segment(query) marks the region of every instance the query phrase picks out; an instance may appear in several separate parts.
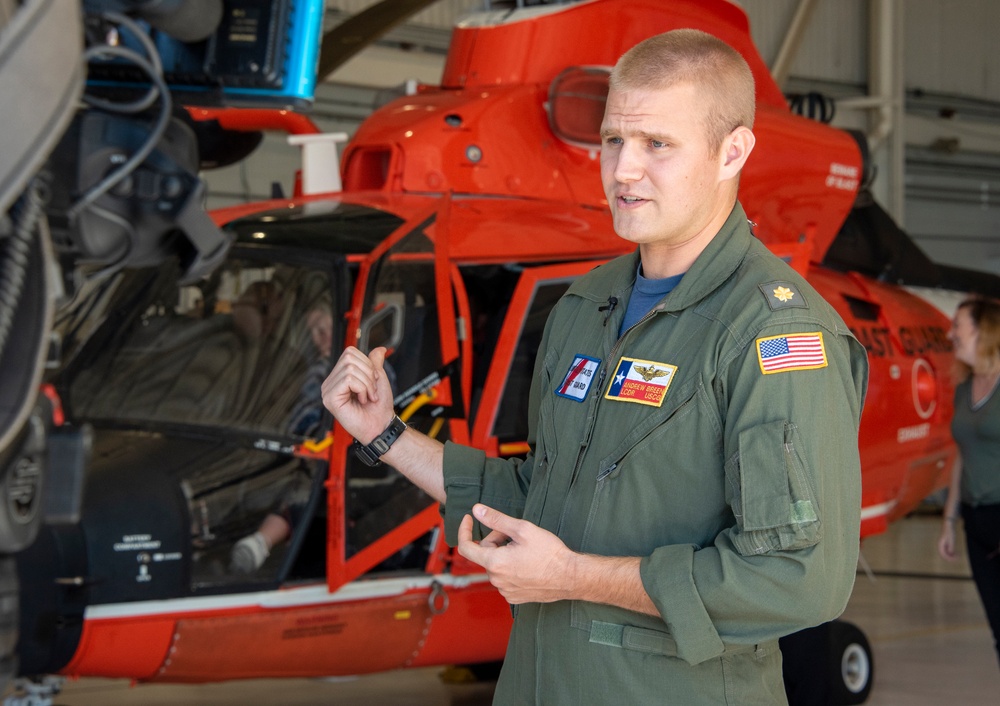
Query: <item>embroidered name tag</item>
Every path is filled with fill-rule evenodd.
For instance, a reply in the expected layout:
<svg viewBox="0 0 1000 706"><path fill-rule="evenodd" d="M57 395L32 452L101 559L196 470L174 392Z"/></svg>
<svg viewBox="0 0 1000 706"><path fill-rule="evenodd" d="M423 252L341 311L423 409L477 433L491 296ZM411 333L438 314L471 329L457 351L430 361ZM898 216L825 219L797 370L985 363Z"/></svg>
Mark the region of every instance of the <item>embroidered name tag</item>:
<svg viewBox="0 0 1000 706"><path fill-rule="evenodd" d="M576 354L567 374L555 391L557 395L582 402L586 395L602 360L580 354Z"/></svg>
<svg viewBox="0 0 1000 706"><path fill-rule="evenodd" d="M658 362L627 358L622 357L619 362L605 396L606 399L644 404L658 407L662 405L666 393L676 371L676 366Z"/></svg>
<svg viewBox="0 0 1000 706"><path fill-rule="evenodd" d="M757 339L755 344L762 373L766 374L822 368L828 365L821 331L810 333L788 334Z"/></svg>

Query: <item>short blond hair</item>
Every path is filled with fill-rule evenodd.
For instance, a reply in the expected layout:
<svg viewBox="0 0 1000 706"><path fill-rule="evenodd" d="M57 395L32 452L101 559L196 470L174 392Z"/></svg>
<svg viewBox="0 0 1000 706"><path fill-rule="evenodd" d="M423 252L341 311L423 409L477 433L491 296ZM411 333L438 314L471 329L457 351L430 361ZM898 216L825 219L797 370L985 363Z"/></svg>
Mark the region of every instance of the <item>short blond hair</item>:
<svg viewBox="0 0 1000 706"><path fill-rule="evenodd" d="M719 149L727 135L740 126L753 127L756 106L754 78L748 64L740 53L718 38L702 31L690 29L678 29L654 36L634 46L620 58L610 74L610 89L620 91L662 89L681 83L688 83L705 92L710 104L706 123L709 145L713 152Z"/></svg>

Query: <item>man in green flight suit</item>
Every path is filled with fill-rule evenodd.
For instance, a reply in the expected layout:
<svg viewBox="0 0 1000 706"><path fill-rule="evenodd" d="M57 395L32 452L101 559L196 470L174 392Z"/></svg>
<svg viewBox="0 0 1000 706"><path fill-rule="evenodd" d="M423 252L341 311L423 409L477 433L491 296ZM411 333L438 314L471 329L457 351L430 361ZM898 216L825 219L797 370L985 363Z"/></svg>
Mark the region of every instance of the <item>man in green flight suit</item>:
<svg viewBox="0 0 1000 706"><path fill-rule="evenodd" d="M707 33L681 29L648 39L627 52L614 68L602 128L601 176L618 235L638 245L636 252L599 267L573 284L549 317L537 359L530 403L531 454L523 461L488 458L480 450L432 441L394 420L390 387L382 367L385 351L346 350L324 385L324 402L349 433L365 446L369 460L379 455L442 503L447 536L463 556L485 567L492 582L515 608L515 620L495 699L500 704L784 704L778 637L838 617L853 587L859 541L860 475L857 436L867 378L866 354L836 313L807 282L755 240L737 198L738 176L752 149L755 98L752 74L739 53Z"/></svg>

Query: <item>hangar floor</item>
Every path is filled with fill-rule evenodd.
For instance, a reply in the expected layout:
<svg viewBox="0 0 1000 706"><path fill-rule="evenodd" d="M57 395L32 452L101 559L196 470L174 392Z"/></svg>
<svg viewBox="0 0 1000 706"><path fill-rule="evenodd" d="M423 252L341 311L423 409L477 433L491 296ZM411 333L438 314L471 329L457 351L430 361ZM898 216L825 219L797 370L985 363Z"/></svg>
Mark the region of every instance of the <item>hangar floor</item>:
<svg viewBox="0 0 1000 706"><path fill-rule="evenodd" d="M938 559L935 546L940 525L937 517L915 516L894 524L887 533L864 541L863 556L871 570L871 578L860 572L845 617L864 629L873 647L876 675L869 706L926 706L942 704L995 704L1000 690L1000 676L988 627L965 561L950 564ZM343 680L263 680L231 684L186 686L140 685L134 687L124 681L85 679L68 683L56 703L71 706L111 706L117 704L227 706L254 704L301 706L328 704L370 706L476 706L490 703L493 688L491 683L442 683L439 669L422 669Z"/></svg>

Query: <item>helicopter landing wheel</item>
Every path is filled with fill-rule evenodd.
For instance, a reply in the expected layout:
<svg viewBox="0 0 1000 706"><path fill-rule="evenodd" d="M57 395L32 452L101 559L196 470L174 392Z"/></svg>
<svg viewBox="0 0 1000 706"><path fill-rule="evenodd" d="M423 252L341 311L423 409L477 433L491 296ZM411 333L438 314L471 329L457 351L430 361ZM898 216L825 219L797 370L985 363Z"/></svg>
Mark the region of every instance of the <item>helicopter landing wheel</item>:
<svg viewBox="0 0 1000 706"><path fill-rule="evenodd" d="M838 620L830 624L828 648L830 671L828 677L830 689L829 705L850 706L865 703L873 686L874 666L870 644L862 631L851 623Z"/></svg>

